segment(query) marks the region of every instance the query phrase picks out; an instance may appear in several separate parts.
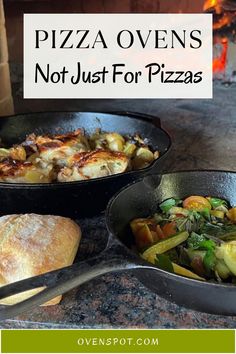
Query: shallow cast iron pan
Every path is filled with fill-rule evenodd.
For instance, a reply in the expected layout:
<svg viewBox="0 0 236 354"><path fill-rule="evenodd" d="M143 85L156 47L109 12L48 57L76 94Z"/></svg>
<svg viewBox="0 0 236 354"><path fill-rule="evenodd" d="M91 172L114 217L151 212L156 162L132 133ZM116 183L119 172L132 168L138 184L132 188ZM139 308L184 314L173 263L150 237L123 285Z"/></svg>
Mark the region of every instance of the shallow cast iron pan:
<svg viewBox="0 0 236 354"><path fill-rule="evenodd" d="M61 183L39 184L20 184L0 183L0 197L1 203L7 206L5 213L20 213L37 212L39 204L43 213L78 217L94 215L100 212L106 208L107 203L114 193L127 184L137 179L146 175L152 171L161 172L161 168L162 162L170 148L171 142L169 135L161 128L160 119L156 117L138 113L131 113L127 112L117 113L73 112L46 112L42 113L33 113L3 118L0 119L0 136L2 143L8 146L22 142L28 134L32 133L39 134L47 134L64 133L72 131L79 128L84 128L87 133L93 133L97 127L105 131L114 131L125 135L139 133L143 137L147 138L150 145L154 150L159 150L162 156L155 161L148 167L144 169L136 171L132 171L117 175L94 179L87 181Z"/></svg>
<svg viewBox="0 0 236 354"><path fill-rule="evenodd" d="M187 172L179 172L161 175L154 175L146 177L139 181L131 184L119 192L110 202L107 209L106 216L109 238L107 248L99 256L78 264L39 276L25 280L0 288L0 299L27 290L42 286L48 287L40 293L16 305L6 307L0 310L0 320L13 317L60 294L64 293L79 285L108 272L117 271L131 270L145 286L157 294L181 306L204 312L223 315L236 315L236 285L204 282L183 277L169 273L154 266L141 259L137 254L129 249L133 242L129 227L129 223L133 218L149 216L155 212L159 203L170 197L183 198L190 195L214 196L228 200L231 205L236 205L236 173L219 171L191 171Z"/></svg>

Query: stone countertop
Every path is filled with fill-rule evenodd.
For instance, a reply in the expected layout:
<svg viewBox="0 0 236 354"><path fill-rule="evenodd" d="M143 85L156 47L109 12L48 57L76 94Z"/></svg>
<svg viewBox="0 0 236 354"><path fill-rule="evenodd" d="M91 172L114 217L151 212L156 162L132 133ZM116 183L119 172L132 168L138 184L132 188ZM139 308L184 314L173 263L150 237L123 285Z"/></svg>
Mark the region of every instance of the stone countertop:
<svg viewBox="0 0 236 354"><path fill-rule="evenodd" d="M131 274L122 272L105 275L81 286L64 295L63 300L60 305L44 308L37 308L13 320L0 322L0 328L236 328L236 317L228 317L205 314L185 309L163 299L148 290ZM227 87L217 82L214 88L214 100L208 100L70 100L62 101L54 100L28 102L27 110L69 110L110 111L121 110L138 111L156 115L161 118L163 127L169 132L173 140L173 147L168 159L164 163L164 170L169 171L189 169L211 169L236 170L235 162L236 142L236 86ZM90 219L79 220L83 233L83 237L77 261L81 261L87 257L98 254L105 247L107 240L107 233L104 220L104 214ZM20 102L18 106L20 111L25 103ZM42 109L37 109L40 105Z"/></svg>

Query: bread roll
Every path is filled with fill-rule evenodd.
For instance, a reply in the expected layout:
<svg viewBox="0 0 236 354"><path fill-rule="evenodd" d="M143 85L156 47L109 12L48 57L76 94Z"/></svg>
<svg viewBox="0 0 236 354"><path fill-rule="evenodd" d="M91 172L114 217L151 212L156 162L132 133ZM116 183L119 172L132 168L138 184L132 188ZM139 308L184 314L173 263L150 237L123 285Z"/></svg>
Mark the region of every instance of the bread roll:
<svg viewBox="0 0 236 354"><path fill-rule="evenodd" d="M0 287L4 285L54 270L71 265L77 252L81 236L81 232L79 226L69 218L49 215L26 214L8 215L0 217ZM1 304L11 305L24 300L42 290L42 288L37 288L0 300ZM45 305L50 305L59 303L61 299L61 295L45 303Z"/></svg>

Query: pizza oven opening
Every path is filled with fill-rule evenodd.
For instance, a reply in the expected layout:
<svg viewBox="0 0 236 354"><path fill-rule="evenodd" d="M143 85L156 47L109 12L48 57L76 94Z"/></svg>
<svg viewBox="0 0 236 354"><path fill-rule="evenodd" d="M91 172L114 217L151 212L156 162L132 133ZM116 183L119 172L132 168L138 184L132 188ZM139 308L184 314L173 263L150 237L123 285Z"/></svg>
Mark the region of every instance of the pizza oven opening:
<svg viewBox="0 0 236 354"><path fill-rule="evenodd" d="M211 13L213 14L213 29L214 33L213 46L213 66L214 78L219 80L223 80L223 82L230 83L236 82L236 0L206 0L203 7L204 12Z"/></svg>

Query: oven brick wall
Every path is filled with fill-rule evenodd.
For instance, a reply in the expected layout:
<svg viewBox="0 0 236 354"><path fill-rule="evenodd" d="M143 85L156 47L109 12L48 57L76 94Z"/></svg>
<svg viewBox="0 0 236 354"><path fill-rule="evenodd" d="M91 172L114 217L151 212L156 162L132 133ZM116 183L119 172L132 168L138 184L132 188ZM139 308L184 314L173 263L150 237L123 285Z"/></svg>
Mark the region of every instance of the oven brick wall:
<svg viewBox="0 0 236 354"><path fill-rule="evenodd" d="M11 92L11 86L9 69L8 60L8 54L7 41L5 25L4 13L3 8L3 4L2 0L0 0L0 116L8 115L13 114L14 110L13 109L13 102Z"/></svg>

